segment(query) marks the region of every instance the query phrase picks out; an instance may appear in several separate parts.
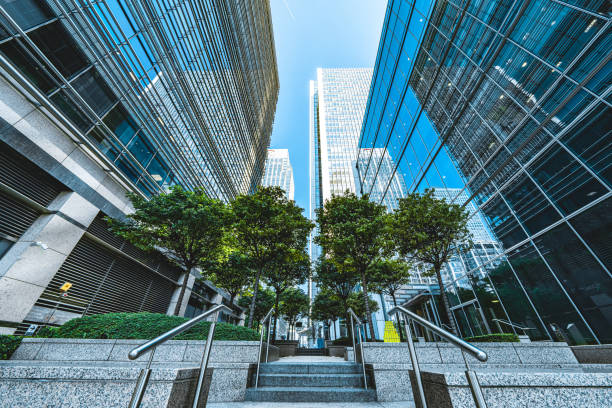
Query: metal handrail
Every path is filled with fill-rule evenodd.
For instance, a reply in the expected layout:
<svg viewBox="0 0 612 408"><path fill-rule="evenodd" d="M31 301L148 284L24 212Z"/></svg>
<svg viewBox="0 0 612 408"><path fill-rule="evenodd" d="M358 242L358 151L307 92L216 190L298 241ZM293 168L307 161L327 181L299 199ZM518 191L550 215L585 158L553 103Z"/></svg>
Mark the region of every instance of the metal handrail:
<svg viewBox="0 0 612 408"><path fill-rule="evenodd" d="M355 330L354 320L358 321L358 326L363 326L361 319L355 314L352 308L348 308L347 312L350 316L352 331L352 336L351 336L353 347L354 362L357 363L357 356L355 344ZM366 390L368 388L367 383L367 379L365 367L365 360L363 350L363 342L361 338L361 330L358 330L359 336L360 353L361 359L362 369L364 381L364 386Z"/></svg>
<svg viewBox="0 0 612 408"><path fill-rule="evenodd" d="M139 407L147 387L152 370L151 365L156 348L158 346L189 329L209 316L214 314L207 338L205 347L200 366L200 371L193 403L191 408L197 408L199 401L205 373L207 368L217 320L219 312L224 309L227 311L232 312L230 308L224 305L219 305L203 313L149 341L131 350L128 354L129 360L134 360L151 349L146 368L142 369L140 374L129 405L130 408L135 408Z"/></svg>
<svg viewBox="0 0 612 408"><path fill-rule="evenodd" d="M519 325L513 323L502 319L493 318L492 321L496 321L507 325L518 329L523 331L525 335L527 330L536 330L535 328L525 327L523 327Z"/></svg>
<svg viewBox="0 0 612 408"><path fill-rule="evenodd" d="M412 312L400 306L396 306L388 312L390 315L401 313L402 320L406 317L408 321L404 323L409 351L412 364L414 371L422 407L427 408L421 373L412 337L412 330L410 326L410 321L418 323L425 328L435 333L455 346L459 348L462 352L466 352L483 362L487 361L488 358L487 353L458 337L446 330L434 324ZM465 372L477 408L486 408L486 403L475 372L469 369L467 360L465 360L467 369Z"/></svg>
<svg viewBox="0 0 612 408"><path fill-rule="evenodd" d="M265 362L268 363L268 357L270 341L270 328L271 320L270 318L275 307L272 307L265 316L260 322L261 326L261 332L260 339L259 350L257 358L257 366L255 382L255 388L259 387L258 386L258 382L260 367L262 349L263 345L264 329L264 324L268 319L267 338L266 353Z"/></svg>

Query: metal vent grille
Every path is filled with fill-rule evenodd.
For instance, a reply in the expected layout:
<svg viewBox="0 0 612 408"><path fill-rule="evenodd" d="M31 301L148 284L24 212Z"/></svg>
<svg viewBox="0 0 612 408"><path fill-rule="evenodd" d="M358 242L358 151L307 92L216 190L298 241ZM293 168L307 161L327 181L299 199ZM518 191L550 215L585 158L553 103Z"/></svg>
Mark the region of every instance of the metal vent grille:
<svg viewBox="0 0 612 408"><path fill-rule="evenodd" d="M0 142L0 182L8 186L46 208L57 196L62 191L67 191L68 189L58 181L3 142Z"/></svg>
<svg viewBox="0 0 612 408"><path fill-rule="evenodd" d="M54 307L58 299L58 289L65 281L73 284L67 297L61 299L58 309L86 315L115 312L136 312L145 311L159 313L166 313L174 287L173 283L168 281L137 263L112 252L103 246L84 236L76 246L54 277L37 302L39 306Z"/></svg>
<svg viewBox="0 0 612 408"><path fill-rule="evenodd" d="M32 224L36 220L40 214L36 211L26 206L22 203L0 193L0 234L13 238L16 242L21 236Z"/></svg>

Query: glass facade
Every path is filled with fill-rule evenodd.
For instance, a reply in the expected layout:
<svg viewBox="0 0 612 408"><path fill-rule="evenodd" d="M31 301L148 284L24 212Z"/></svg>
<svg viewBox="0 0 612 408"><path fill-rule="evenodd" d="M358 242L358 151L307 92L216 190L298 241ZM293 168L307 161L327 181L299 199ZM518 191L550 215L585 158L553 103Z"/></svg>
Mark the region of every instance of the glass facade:
<svg viewBox="0 0 612 408"><path fill-rule="evenodd" d="M483 253L462 261L467 271L461 276L445 273L454 284L447 289L459 325L465 328L463 335L510 330L503 320L515 323L534 339L562 339L575 344L612 342L612 281L609 243L612 238L610 218L612 145L611 126L612 35L610 2L592 1L569 4L552 0L521 2L483 0L471 2L393 0L389 1L359 146L359 173L363 191L382 202L394 198L393 185L399 174L409 191L423 191L426 187L453 192L447 199L479 209L471 217L485 220L486 232L492 234L494 248L481 248ZM469 307L476 298L479 307ZM387 162L395 163L391 172Z"/></svg>
<svg viewBox="0 0 612 408"><path fill-rule="evenodd" d="M86 145L131 189L149 196L178 183L186 188L204 187L211 196L226 200L238 194L253 191L261 180L276 104L279 85L268 2L237 1L218 5L215 1L187 2L175 0L160 2L124 2L117 0L90 2L75 2L64 0L0 0L0 62L10 82L29 83L70 125L70 130L79 143Z"/></svg>
<svg viewBox="0 0 612 408"><path fill-rule="evenodd" d="M359 181L355 174L357 146L371 80L372 68L339 68L335 69L317 68L317 81L310 81L310 219L316 220L315 210L323 205L324 201L330 199L333 194L342 194L347 190L357 194ZM321 252L312 240L318 231L312 231L310 242L310 255L312 260L317 260ZM313 299L317 292L310 281L309 292Z"/></svg>
<svg viewBox="0 0 612 408"><path fill-rule="evenodd" d="M266 158L264 173L261 184L263 186L277 186L282 188L286 193L286 195L289 200L293 200L295 191L293 174L293 170L290 162L288 149L268 149L267 160Z"/></svg>

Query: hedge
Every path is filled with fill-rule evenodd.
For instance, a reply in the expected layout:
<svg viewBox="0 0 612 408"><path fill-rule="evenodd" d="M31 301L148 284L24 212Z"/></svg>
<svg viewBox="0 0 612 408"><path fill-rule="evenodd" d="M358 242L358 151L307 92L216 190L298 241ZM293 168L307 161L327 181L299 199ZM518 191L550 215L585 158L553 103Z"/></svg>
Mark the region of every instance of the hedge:
<svg viewBox="0 0 612 408"><path fill-rule="evenodd" d="M18 336L4 335L0 335L0 360L8 360L14 352L18 347L21 342L22 337Z"/></svg>
<svg viewBox="0 0 612 408"><path fill-rule="evenodd" d="M54 328L44 327L37 333L37 337L99 339L151 339L189 320L188 318L144 312L145 313L111 313L82 317L71 320L59 327ZM259 340L259 335L257 331L241 326L237 326L227 323L217 323L214 336L214 340ZM179 340L206 340L211 322L200 322L191 329L173 338Z"/></svg>
<svg viewBox="0 0 612 408"><path fill-rule="evenodd" d="M471 337L467 337L463 340L470 342L519 342L519 338L516 334L496 333L497 334L491 334Z"/></svg>

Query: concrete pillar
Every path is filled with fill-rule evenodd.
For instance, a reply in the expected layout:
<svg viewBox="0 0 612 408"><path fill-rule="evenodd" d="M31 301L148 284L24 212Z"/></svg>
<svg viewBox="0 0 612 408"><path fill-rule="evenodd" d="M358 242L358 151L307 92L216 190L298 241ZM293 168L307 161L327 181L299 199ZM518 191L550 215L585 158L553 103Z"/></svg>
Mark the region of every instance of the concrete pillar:
<svg viewBox="0 0 612 408"><path fill-rule="evenodd" d="M31 310L40 296L80 239L89 225L100 210L75 192L63 192L47 207L54 213L41 215L0 260L0 322L8 322L4 327L0 324L0 334L11 334L15 329L7 326L21 323Z"/></svg>
<svg viewBox="0 0 612 408"><path fill-rule="evenodd" d="M170 303L167 310L167 315L174 315L174 311L180 295L181 286L184 279L188 279L186 288L185 292L179 312L179 316L184 316L196 277L190 273L185 272L178 278L179 285L175 289L172 295Z"/></svg>

